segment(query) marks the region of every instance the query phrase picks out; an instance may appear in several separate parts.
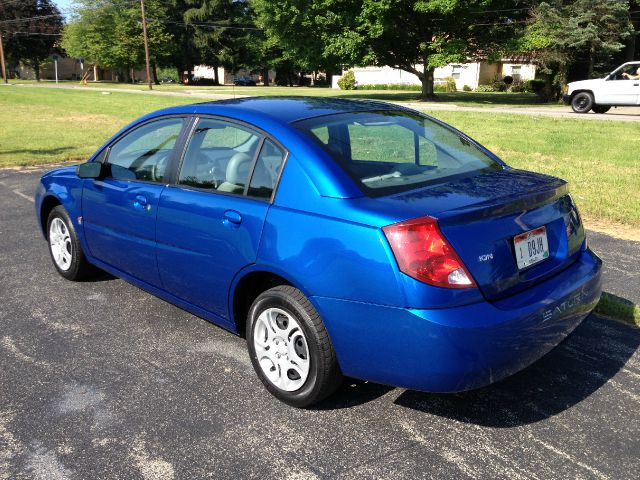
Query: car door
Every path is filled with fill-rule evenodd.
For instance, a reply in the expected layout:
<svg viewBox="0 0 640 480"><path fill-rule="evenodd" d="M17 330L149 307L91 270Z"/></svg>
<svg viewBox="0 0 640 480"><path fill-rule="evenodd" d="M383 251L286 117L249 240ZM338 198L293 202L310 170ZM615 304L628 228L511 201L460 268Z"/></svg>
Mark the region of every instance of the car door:
<svg viewBox="0 0 640 480"><path fill-rule="evenodd" d="M187 145L175 183L163 190L160 198L157 223L158 263L161 280L166 291L223 319L228 319L228 295L231 282L240 269L255 262L265 219L285 155L284 149L255 129L219 118L200 118L195 125Z"/></svg>
<svg viewBox="0 0 640 480"><path fill-rule="evenodd" d="M640 80L627 79L621 75L623 71L629 73L635 73L636 69L639 65L626 66L611 74L601 85L600 93L596 91L595 100L597 104L612 105L635 105L640 104Z"/></svg>
<svg viewBox="0 0 640 480"><path fill-rule="evenodd" d="M155 286L160 286L156 257L155 236L157 209L160 196L166 184L165 173L173 154L174 147L185 123L185 117L168 117L146 123L124 134L108 147L104 161L104 178L85 180L82 198L83 221L85 236L91 255L97 259L127 274Z"/></svg>

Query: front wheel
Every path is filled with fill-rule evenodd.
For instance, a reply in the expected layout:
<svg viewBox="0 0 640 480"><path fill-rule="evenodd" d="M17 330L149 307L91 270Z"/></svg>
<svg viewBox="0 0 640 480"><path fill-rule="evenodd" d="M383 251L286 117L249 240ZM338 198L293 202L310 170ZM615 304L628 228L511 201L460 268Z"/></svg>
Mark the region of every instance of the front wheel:
<svg viewBox="0 0 640 480"><path fill-rule="evenodd" d="M252 304L247 320L247 344L253 366L258 376L269 392L282 401L296 407L307 407L329 396L340 385L342 378L335 353L325 327L316 310L300 290L290 286L277 286L262 293Z"/></svg>
<svg viewBox="0 0 640 480"><path fill-rule="evenodd" d="M575 113L587 113L591 110L594 105L594 99L593 95L589 92L580 92L572 97L571 104L572 108Z"/></svg>
<svg viewBox="0 0 640 480"><path fill-rule="evenodd" d="M600 105L594 105L592 108L593 112L599 114L603 114L609 111L611 107L610 106Z"/></svg>
<svg viewBox="0 0 640 480"><path fill-rule="evenodd" d="M88 263L81 248L76 232L71 219L63 207L60 205L52 209L48 217L47 226L47 238L49 245L49 251L55 267L60 275L69 280L81 280L89 277L95 274L96 270L92 265Z"/></svg>

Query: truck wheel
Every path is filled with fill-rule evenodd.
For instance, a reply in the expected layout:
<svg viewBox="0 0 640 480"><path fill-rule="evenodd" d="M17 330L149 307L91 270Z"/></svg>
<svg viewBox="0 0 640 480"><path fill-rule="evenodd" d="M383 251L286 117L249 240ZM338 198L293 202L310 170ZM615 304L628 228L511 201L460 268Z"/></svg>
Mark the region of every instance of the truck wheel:
<svg viewBox="0 0 640 480"><path fill-rule="evenodd" d="M602 105L594 105L592 108L593 112L599 114L603 114L609 111L611 107L610 106Z"/></svg>
<svg viewBox="0 0 640 480"><path fill-rule="evenodd" d="M589 92L580 92L573 96L571 103L572 108L575 113L587 113L591 110L594 105L594 99L593 95Z"/></svg>

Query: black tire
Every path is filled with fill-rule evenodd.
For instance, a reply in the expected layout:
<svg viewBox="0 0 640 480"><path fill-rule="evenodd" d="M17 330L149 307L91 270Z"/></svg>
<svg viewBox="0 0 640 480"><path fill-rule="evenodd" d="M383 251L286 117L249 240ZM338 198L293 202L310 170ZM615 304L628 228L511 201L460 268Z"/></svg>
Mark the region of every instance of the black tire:
<svg viewBox="0 0 640 480"><path fill-rule="evenodd" d="M593 112L597 114L603 114L609 111L611 107L612 106L600 105L594 105L592 108Z"/></svg>
<svg viewBox="0 0 640 480"><path fill-rule="evenodd" d="M259 295L251 306L247 319L247 344L251 360L256 373L268 391L280 400L289 405L300 408L304 408L320 401L334 392L340 385L343 379L337 360L336 355L325 327L319 315L313 306L301 291L291 286L282 285L270 289ZM297 322L303 333L308 347L309 369L308 375L301 387L294 391L289 391L281 389L266 376L260 363L254 342L256 323L261 314L271 309L275 309L283 311Z"/></svg>
<svg viewBox="0 0 640 480"><path fill-rule="evenodd" d="M594 99L593 95L589 92L579 92L572 97L571 104L572 108L575 113L587 113L591 110L594 105Z"/></svg>
<svg viewBox="0 0 640 480"><path fill-rule="evenodd" d="M95 267L88 263L82 250L72 221L65 209L60 204L52 209L48 217L46 234L51 258L55 268L61 276L69 280L76 281L87 279L93 277L98 271ZM64 262L64 266L60 266L56 260L51 240L52 232L51 226L54 221L61 221L68 236L68 240L65 247L70 257L70 261Z"/></svg>

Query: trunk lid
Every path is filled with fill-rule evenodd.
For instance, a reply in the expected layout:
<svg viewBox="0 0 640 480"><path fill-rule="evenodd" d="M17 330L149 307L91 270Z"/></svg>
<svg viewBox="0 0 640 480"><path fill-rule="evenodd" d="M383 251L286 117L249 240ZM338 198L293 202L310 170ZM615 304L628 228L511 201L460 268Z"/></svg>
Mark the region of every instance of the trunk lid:
<svg viewBox="0 0 640 480"><path fill-rule="evenodd" d="M579 256L584 237L584 231L576 208L568 192L566 182L557 178L535 173L511 169L479 175L379 199L393 204L404 213L410 210L413 217L428 215L437 218L441 231L454 248L475 280L486 300L497 300L521 291L546 279L571 265ZM546 228L549 256L540 262L523 269L518 268L514 243L514 236L542 227Z"/></svg>

